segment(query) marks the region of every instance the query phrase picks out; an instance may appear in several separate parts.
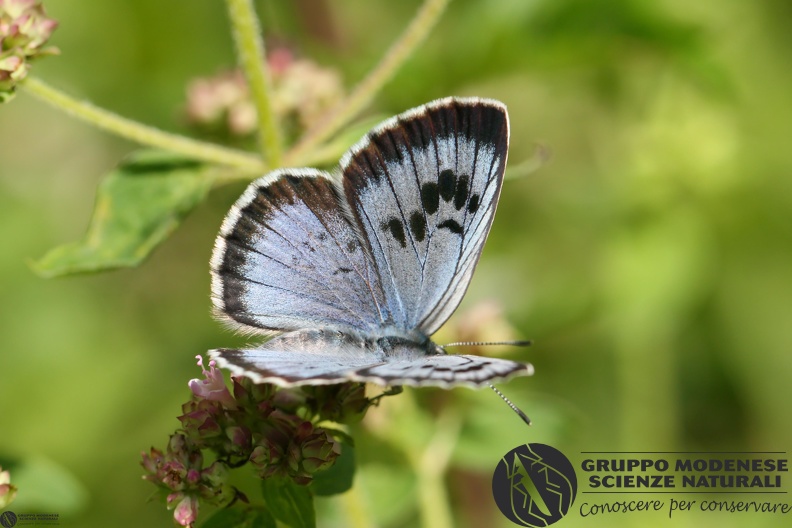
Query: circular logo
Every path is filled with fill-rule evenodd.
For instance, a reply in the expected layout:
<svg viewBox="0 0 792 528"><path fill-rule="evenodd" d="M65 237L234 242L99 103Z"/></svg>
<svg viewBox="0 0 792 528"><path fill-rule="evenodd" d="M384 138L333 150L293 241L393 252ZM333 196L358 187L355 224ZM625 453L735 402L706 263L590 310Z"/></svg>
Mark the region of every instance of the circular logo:
<svg viewBox="0 0 792 528"><path fill-rule="evenodd" d="M5 528L10 528L16 525L17 521L17 517L15 513L11 511L7 511L0 513L0 524Z"/></svg>
<svg viewBox="0 0 792 528"><path fill-rule="evenodd" d="M501 460L494 471L492 484L494 499L500 510L508 519L520 526L535 527L549 526L564 517L570 509L574 501L577 489L577 479L573 466L566 456L553 447L538 442L519 446L509 452Z"/></svg>

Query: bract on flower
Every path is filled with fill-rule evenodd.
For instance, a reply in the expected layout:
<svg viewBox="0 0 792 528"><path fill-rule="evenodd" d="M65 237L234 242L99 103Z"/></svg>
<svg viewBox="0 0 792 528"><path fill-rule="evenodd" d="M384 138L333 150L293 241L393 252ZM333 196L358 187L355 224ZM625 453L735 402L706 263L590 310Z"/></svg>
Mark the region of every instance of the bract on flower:
<svg viewBox="0 0 792 528"><path fill-rule="evenodd" d="M0 102L4 102L12 97L13 91L18 82L22 80L27 75L28 65L21 54L12 50L0 54Z"/></svg>

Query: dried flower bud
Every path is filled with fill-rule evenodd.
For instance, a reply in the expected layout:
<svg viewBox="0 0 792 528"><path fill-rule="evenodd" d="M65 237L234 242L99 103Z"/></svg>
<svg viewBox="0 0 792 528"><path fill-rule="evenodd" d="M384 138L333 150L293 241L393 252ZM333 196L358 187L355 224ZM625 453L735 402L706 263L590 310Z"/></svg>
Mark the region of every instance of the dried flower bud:
<svg viewBox="0 0 792 528"><path fill-rule="evenodd" d="M152 447L149 454L141 451L142 460L141 464L149 475L144 476L144 479L148 480L152 480L152 476L156 475L158 468L161 464L164 457L162 452Z"/></svg>
<svg viewBox="0 0 792 528"><path fill-rule="evenodd" d="M251 431L245 426L232 426L225 429L226 436L230 441L230 443L227 450L236 455L249 456L249 454L251 449L252 437Z"/></svg>
<svg viewBox="0 0 792 528"><path fill-rule="evenodd" d="M13 50L0 54L0 103L12 99L16 85L27 75L28 65L23 56L17 52Z"/></svg>
<svg viewBox="0 0 792 528"><path fill-rule="evenodd" d="M272 78L273 91L272 96L273 109L280 120L290 128L293 136L313 125L323 113L344 96L343 86L339 74L334 70L322 67L307 59L297 59L288 48L275 48L268 54L267 61ZM188 85L186 111L188 120L194 125L211 132L221 132L240 137L254 134L257 126L256 108L252 101L247 83L241 71L220 72L217 76L196 79Z"/></svg>
<svg viewBox="0 0 792 528"><path fill-rule="evenodd" d="M181 410L185 413L178 417L182 425L185 436L191 440L198 447L203 448L214 444L213 440L221 437L223 430L220 423L224 421L223 407L219 402L207 400L201 400L197 401L193 400L183 405Z"/></svg>
<svg viewBox="0 0 792 528"><path fill-rule="evenodd" d="M281 75L273 75L275 109L284 121L293 120L294 135L313 126L323 114L327 110L342 99L344 95L343 87L339 74L334 70L322 67L309 59L297 59L284 69Z"/></svg>

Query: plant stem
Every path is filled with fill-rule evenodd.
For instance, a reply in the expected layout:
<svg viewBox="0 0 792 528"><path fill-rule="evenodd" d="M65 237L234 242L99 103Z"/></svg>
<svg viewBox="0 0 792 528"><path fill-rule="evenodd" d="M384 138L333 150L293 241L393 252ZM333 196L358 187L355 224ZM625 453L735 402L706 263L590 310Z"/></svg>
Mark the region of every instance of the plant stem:
<svg viewBox="0 0 792 528"><path fill-rule="evenodd" d="M360 486L354 486L341 496L343 507L346 514L345 516L347 524L350 528L370 528L373 524L366 511L360 492Z"/></svg>
<svg viewBox="0 0 792 528"><path fill-rule="evenodd" d="M404 453L417 479L416 490L421 528L453 528L454 522L448 494L444 480L460 435L462 423L458 414L452 410L446 409L433 420L419 409L413 391L405 391L400 397L398 403L392 403L398 410L393 423L397 430L387 428L379 432L380 437ZM413 423L417 430L405 429L398 424Z"/></svg>
<svg viewBox="0 0 792 528"><path fill-rule="evenodd" d="M239 62L245 74L257 112L258 120L258 134L261 153L271 167L279 167L281 163L282 153L278 126L271 103L271 81L267 67L263 36L252 0L226 0Z"/></svg>
<svg viewBox="0 0 792 528"><path fill-rule="evenodd" d="M303 138L286 156L286 164L294 162L323 142L352 119L373 99L376 94L393 76L399 68L427 36L442 14L450 0L426 0L401 36L390 48L379 63L355 88L349 96L327 114L314 129L308 132Z"/></svg>
<svg viewBox="0 0 792 528"><path fill-rule="evenodd" d="M420 456L410 456L413 468L416 472L420 510L421 523L424 528L452 528L454 524L448 494L444 480L452 454L456 446L461 428L461 423L458 416L450 411L446 411L439 416L436 425L435 433L428 445Z"/></svg>
<svg viewBox="0 0 792 528"><path fill-rule="evenodd" d="M32 94L68 114L109 132L138 143L167 150L200 160L260 172L266 171L267 167L262 160L255 155L209 143L191 139L180 135L170 133L129 119L95 106L89 102L77 100L37 78L29 77L21 86Z"/></svg>
<svg viewBox="0 0 792 528"><path fill-rule="evenodd" d="M538 170L548 163L552 154L550 148L544 144L536 143L534 146L534 152L531 157L515 165L507 167L504 177L505 180L522 178L527 176Z"/></svg>

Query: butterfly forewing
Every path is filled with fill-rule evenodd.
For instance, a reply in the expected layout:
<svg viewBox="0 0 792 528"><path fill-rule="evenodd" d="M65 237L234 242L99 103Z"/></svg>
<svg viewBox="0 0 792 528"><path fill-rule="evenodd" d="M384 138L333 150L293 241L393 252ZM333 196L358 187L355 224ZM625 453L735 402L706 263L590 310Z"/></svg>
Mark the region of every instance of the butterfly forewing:
<svg viewBox="0 0 792 528"><path fill-rule="evenodd" d="M337 193L328 174L313 169L277 171L251 184L229 213L218 237L212 260L212 286L215 309L221 316L245 329L286 330L332 326L371 331L391 322L377 273L355 230L339 206Z"/></svg>
<svg viewBox="0 0 792 528"><path fill-rule="evenodd" d="M369 242L394 324L406 329L418 329L428 334L435 332L455 310L464 295L488 234L500 192L508 147L508 120L504 105L494 101L478 99L444 99L398 116L376 128L342 159L343 189L355 220Z"/></svg>
<svg viewBox="0 0 792 528"><path fill-rule="evenodd" d="M446 98L415 109L383 123L352 148L342 159L340 180L316 169L280 169L252 183L230 211L218 236L211 263L213 302L218 315L242 330L279 334L255 349L210 351L220 365L254 380L284 385L327 384L355 380L390 385L478 386L491 380L532 373L530 365L476 356L447 355L426 337L439 328L457 307L466 290L488 234L500 192L508 145L508 120L504 106L494 100Z"/></svg>

